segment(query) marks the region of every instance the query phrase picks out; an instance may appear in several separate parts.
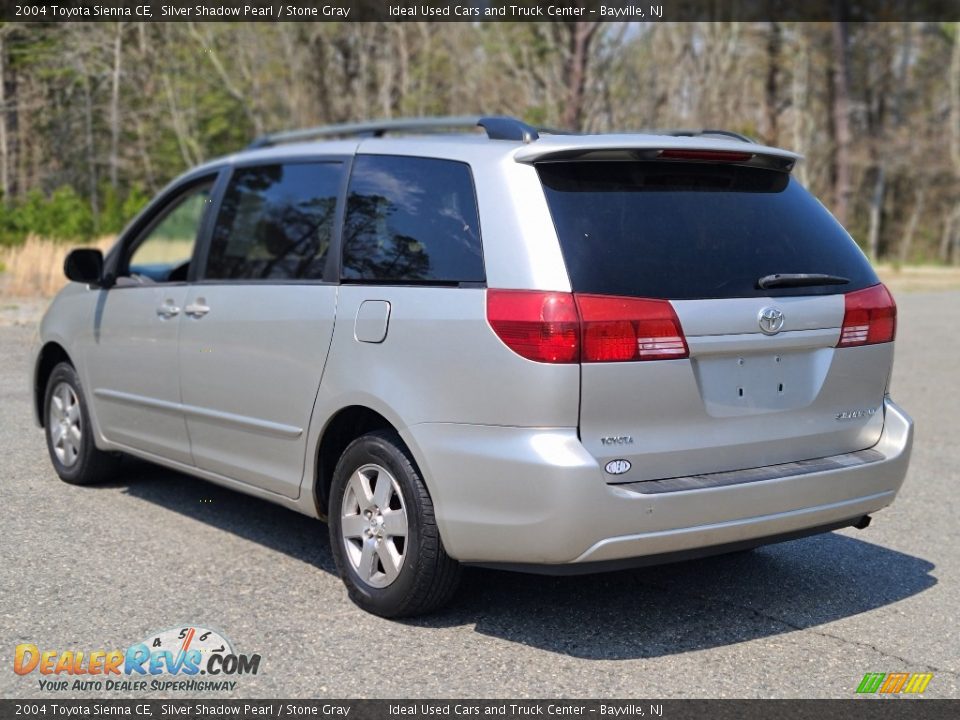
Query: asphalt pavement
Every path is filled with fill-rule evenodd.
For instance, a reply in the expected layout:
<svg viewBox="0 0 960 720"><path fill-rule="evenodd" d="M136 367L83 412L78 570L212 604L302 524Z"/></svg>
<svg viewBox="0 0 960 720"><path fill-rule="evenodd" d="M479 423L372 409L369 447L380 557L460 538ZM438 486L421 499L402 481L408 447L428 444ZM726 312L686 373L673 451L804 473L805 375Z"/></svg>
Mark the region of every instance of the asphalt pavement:
<svg viewBox="0 0 960 720"><path fill-rule="evenodd" d="M933 672L926 697L960 697L960 502L960 291L898 295L900 318L893 395L918 423L913 461L901 496L864 531L850 529L730 556L611 574L557 579L483 570L468 570L460 594L446 611L428 618L398 622L372 617L352 605L335 573L324 524L206 482L141 463L129 463L115 483L82 489L59 482L50 465L40 430L33 426L27 386L30 327L0 327L0 697L144 697L137 692L53 693L39 690L37 672L21 677L12 672L14 647L22 642L57 651L122 649L166 628L191 625L218 629L242 653L262 655L257 675L236 676L236 689L204 697L297 698L507 697L514 698L851 697L865 672ZM146 697L190 697L199 694L171 691Z"/></svg>

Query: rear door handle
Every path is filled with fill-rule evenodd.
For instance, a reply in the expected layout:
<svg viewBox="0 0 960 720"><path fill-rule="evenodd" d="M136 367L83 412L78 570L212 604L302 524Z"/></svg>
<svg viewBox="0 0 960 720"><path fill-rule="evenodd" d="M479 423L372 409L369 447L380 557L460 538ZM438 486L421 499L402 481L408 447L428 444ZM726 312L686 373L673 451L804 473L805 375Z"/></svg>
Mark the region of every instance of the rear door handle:
<svg viewBox="0 0 960 720"><path fill-rule="evenodd" d="M186 314L192 317L199 318L205 315L210 311L210 307L204 304L203 299L198 299L198 301L187 305L184 310Z"/></svg>
<svg viewBox="0 0 960 720"><path fill-rule="evenodd" d="M177 316L180 312L180 308L174 304L172 300L169 300L157 308L157 315L164 319L168 319Z"/></svg>

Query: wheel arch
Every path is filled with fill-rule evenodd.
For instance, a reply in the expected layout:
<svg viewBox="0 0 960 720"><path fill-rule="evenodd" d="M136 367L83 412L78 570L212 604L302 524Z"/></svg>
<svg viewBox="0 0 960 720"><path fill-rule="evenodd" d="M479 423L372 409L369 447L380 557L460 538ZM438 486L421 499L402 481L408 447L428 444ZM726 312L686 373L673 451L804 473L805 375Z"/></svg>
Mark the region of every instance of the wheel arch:
<svg viewBox="0 0 960 720"><path fill-rule="evenodd" d="M76 369L76 366L64 347L56 341L47 341L38 353L34 369L33 396L33 402L35 418L40 426L44 427L44 397L48 380L54 368L62 362L66 362Z"/></svg>
<svg viewBox="0 0 960 720"><path fill-rule="evenodd" d="M342 453L351 442L361 436L378 430L390 430L400 435L398 428L382 414L364 405L355 404L344 407L332 415L320 435L316 452L316 466L313 497L319 517L326 517L333 473Z"/></svg>

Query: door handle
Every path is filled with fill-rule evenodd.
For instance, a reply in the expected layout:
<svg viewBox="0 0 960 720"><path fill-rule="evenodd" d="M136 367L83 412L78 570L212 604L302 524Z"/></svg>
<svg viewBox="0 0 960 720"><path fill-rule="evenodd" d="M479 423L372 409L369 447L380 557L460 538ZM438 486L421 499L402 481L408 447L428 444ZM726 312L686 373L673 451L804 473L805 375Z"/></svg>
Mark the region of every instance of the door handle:
<svg viewBox="0 0 960 720"><path fill-rule="evenodd" d="M186 314L192 317L199 318L205 315L210 311L210 307L205 304L201 297L197 302L193 303L187 305L184 310Z"/></svg>
<svg viewBox="0 0 960 720"><path fill-rule="evenodd" d="M169 300L157 308L157 315L164 319L168 319L177 316L180 312L180 308L174 304L172 300Z"/></svg>

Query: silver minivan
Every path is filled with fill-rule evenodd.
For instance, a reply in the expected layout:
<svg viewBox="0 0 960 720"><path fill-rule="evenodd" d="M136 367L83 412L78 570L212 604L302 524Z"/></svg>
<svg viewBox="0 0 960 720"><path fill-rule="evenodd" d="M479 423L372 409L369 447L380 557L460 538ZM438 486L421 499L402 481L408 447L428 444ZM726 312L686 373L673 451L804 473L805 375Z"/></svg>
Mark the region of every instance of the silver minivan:
<svg viewBox="0 0 960 720"><path fill-rule="evenodd" d="M897 308L858 247L827 210L790 175L799 157L722 131L581 135L542 132L509 117L394 121L297 131L263 138L246 151L195 168L170 184L126 229L105 257L97 250L77 249L64 262L70 280L43 318L34 366L33 397L55 471L66 482L85 485L112 475L122 454L144 459L328 520L331 551L353 601L371 612L390 617L430 612L453 596L462 564L545 573L585 573L737 550L848 526L866 527L872 514L892 502L906 475L913 422L888 396Z"/></svg>

